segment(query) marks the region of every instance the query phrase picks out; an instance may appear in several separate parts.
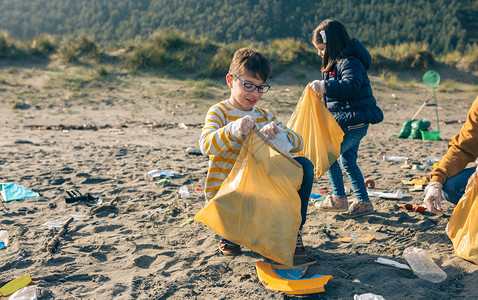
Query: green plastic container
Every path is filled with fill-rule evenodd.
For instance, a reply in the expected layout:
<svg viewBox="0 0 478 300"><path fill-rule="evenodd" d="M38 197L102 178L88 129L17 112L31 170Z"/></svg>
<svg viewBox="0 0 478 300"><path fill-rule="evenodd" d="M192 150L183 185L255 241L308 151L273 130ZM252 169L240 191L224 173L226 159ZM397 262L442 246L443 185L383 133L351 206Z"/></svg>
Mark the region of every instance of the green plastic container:
<svg viewBox="0 0 478 300"><path fill-rule="evenodd" d="M422 136L422 140L432 141L436 141L440 139L440 131L421 131Z"/></svg>

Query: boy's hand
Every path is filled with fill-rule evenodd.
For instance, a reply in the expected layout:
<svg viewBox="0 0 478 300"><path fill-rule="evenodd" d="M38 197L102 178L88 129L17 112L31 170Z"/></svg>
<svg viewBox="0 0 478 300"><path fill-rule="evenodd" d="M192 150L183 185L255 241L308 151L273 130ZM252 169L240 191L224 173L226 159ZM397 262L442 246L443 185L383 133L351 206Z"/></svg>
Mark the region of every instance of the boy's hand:
<svg viewBox="0 0 478 300"><path fill-rule="evenodd" d="M238 119L232 123L231 132L232 137L235 139L241 139L243 135L244 136L248 135L251 131L256 123L255 119L248 115L247 115L242 118Z"/></svg>
<svg viewBox="0 0 478 300"><path fill-rule="evenodd" d="M322 80L313 80L309 85L312 90L314 90L315 93L320 94L324 94L326 91L325 86L325 82Z"/></svg>
<svg viewBox="0 0 478 300"><path fill-rule="evenodd" d="M276 132L277 134L280 130L280 129L273 121L271 122L260 129L260 132L266 137L271 140L274 140L276 136Z"/></svg>
<svg viewBox="0 0 478 300"><path fill-rule="evenodd" d="M431 212L439 215L443 214L443 210L441 207L441 200L442 184L438 182L432 182L425 188L426 195L424 199L424 206Z"/></svg>

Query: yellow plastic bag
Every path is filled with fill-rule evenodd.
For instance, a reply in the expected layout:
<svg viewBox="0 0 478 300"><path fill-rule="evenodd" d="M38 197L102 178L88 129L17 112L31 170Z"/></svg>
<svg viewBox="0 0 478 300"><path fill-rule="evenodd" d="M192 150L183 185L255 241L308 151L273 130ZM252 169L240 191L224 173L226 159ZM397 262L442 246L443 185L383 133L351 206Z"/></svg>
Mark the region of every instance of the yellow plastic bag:
<svg viewBox="0 0 478 300"><path fill-rule="evenodd" d="M217 193L206 206L197 213L194 219L208 226L221 236L232 242L242 245L264 256L284 265L292 266L297 236L301 220L300 210L301 206L300 198L297 192L302 182L303 173L301 165L289 156L284 154L256 129L246 138L236 162L229 175L223 183Z"/></svg>
<svg viewBox="0 0 478 300"><path fill-rule="evenodd" d="M465 193L458 203L447 225L446 231L453 244L456 255L472 262L478 265L478 177L476 171L469 179Z"/></svg>
<svg viewBox="0 0 478 300"><path fill-rule="evenodd" d="M287 125L290 128L301 135L304 141L304 145L303 150L297 155L307 157L315 165L314 173L317 178L321 177L337 159L340 155L340 146L343 140L343 131L323 103L321 95L316 94L308 85L303 92L301 97Z"/></svg>

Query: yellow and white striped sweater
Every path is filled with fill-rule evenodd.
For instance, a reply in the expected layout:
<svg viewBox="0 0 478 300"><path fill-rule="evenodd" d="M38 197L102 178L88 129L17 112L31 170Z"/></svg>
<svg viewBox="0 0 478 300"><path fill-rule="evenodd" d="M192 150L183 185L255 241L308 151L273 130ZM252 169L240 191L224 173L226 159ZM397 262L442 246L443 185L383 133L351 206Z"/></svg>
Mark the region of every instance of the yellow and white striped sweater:
<svg viewBox="0 0 478 300"><path fill-rule="evenodd" d="M256 120L256 124L259 129L273 121L282 129L286 131L289 138L293 146L291 152L297 152L302 150L303 146L303 141L301 136L281 123L271 112L256 106L250 111L243 111L236 108L230 104L227 99L211 107L208 111L199 142L202 153L209 156L209 166L205 186L205 192L206 200L210 201L218 191L221 184L227 177L236 161L243 143L242 139L236 140L232 137L231 132L232 122L247 115L251 116Z"/></svg>

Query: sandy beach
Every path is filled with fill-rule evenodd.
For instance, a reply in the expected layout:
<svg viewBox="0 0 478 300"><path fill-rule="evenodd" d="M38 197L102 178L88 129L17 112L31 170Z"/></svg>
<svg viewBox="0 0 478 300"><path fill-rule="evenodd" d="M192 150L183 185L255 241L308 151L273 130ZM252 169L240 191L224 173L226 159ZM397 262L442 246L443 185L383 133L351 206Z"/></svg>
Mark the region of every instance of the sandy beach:
<svg viewBox="0 0 478 300"><path fill-rule="evenodd" d="M0 251L0 285L29 273L37 287L39 299L291 299L296 298L268 290L258 280L254 263L269 260L247 249L238 257L225 257L219 252L214 232L202 224L190 220L204 205L203 187L209 159L205 156L187 153L186 148L196 148L208 106L227 98L228 91L222 80L212 87L209 97L194 100L194 83L160 78L153 75L131 75L121 72L99 83L90 83L88 69L71 67L39 66L35 68L1 65L0 89L1 136L0 143L0 181L20 184L38 193L42 197L4 203L0 210L0 228L9 232L9 245ZM457 257L444 230L455 206L444 202L445 215L441 216L408 212L398 205L406 203L421 205L425 193L401 182L428 175L431 166L422 163L424 158L442 156L450 138L458 132L477 93L475 76L471 75L456 84L456 90L436 92L441 133L439 141L407 140L396 137L403 123L412 117L423 102L432 96L432 91L420 82L421 73L414 77L404 74L397 85L390 87L381 76L371 74L371 78L376 98L385 115L383 123L371 126L359 149L359 164L365 177L375 180L375 192L403 192L403 199L395 200L371 197L376 213L347 221L331 213L320 212L313 205L309 205L307 222L304 227L304 242L308 252L307 259L296 263L313 262L306 275L320 274L333 276L322 293L298 298L323 299L352 299L355 294L373 293L388 299L474 299L477 294L478 266ZM378 264L374 261L381 256L404 264L403 250L410 246L424 248L448 276L444 282L436 284L420 279L411 272ZM276 77L271 79L272 90L264 96L259 105L276 113L286 123L306 83L315 78L307 77L290 84L288 79ZM89 214L96 206L85 202L65 203L66 191L75 188L84 193L100 193L104 204L116 199L116 204ZM46 226L47 222L64 222L72 217L76 218L53 254L45 248L60 228ZM381 160L382 155L406 156L426 169L401 169L400 163ZM162 186L145 180L144 174L153 169L175 174ZM435 106L426 105L417 117L430 120L432 128L436 130ZM355 236L374 235L370 243L340 243L334 239ZM332 189L325 174L314 182L313 193ZM177 191L186 185L191 197L183 199ZM83 85L74 88L65 78L82 80ZM447 80L444 69L441 80Z"/></svg>

